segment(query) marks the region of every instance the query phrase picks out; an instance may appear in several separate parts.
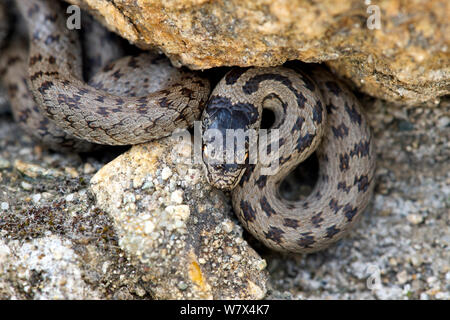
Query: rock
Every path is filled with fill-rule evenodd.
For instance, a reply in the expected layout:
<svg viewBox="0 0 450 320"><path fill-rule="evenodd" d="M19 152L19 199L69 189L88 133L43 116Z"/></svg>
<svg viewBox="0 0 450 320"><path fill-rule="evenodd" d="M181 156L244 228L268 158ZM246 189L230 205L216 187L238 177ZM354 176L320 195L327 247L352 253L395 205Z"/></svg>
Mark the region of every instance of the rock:
<svg viewBox="0 0 450 320"><path fill-rule="evenodd" d="M410 214L407 216L407 220L411 223L415 225L419 224L423 222L423 217L419 214Z"/></svg>
<svg viewBox="0 0 450 320"><path fill-rule="evenodd" d="M78 155L52 152L37 147L28 136L21 131L10 115L0 115L0 300L59 299L150 299L148 291L143 292L139 284L143 275L124 258L125 254L118 245L112 222L106 213L95 207L94 198L88 189L88 182L92 176L82 173L86 162L93 168L99 168L118 154L109 150L98 155L90 154L84 162ZM78 177L72 173L79 172Z"/></svg>
<svg viewBox="0 0 450 320"><path fill-rule="evenodd" d="M91 11L113 30L138 46L146 49L158 46L177 66L184 65L194 69L205 69L222 66L274 66L283 64L286 60L300 60L306 62L326 62L328 66L340 75L350 79L359 90L379 98L410 104L426 101L438 102L438 97L449 93L450 57L448 50L448 21L449 2L444 0L418 0L406 2L398 0L373 2L366 0L312 2L304 0L292 1L287 0L225 1L188 0L168 1L156 0L148 1L120 0L67 0Z"/></svg>
<svg viewBox="0 0 450 320"><path fill-rule="evenodd" d="M60 177L64 175L58 170L47 169L40 166L36 164L27 163L19 159L17 159L14 163L14 167L20 172L26 176L30 177L31 178L35 178L39 176L46 177Z"/></svg>
<svg viewBox="0 0 450 320"><path fill-rule="evenodd" d="M145 274L146 287L155 299L262 299L266 292L267 274L265 270L265 262L242 238L242 229L234 218L228 200L221 191L211 188L207 182L200 164L188 162L191 152L190 145L179 144L170 137L156 142L135 146L102 168L91 180L91 188L95 194L98 206L110 214L119 237L119 245Z"/></svg>
<svg viewBox="0 0 450 320"><path fill-rule="evenodd" d="M1 200L4 193L0 192L1 219L0 224L0 299L122 299L135 299L140 297L136 286L142 276L123 258L124 254L117 246L110 222L106 215L90 203L86 190L75 193L77 201L69 204L57 197L51 197L55 202L50 203L44 199L27 210L26 199L12 199L9 204ZM60 189L64 188L64 184L60 182L56 186ZM120 290L128 293L119 295ZM148 292L145 298L149 298Z"/></svg>
<svg viewBox="0 0 450 320"><path fill-rule="evenodd" d="M81 257L74 252L71 241L62 238L55 235L50 235L24 242L14 240L7 243L0 239L0 274L9 276L7 277L0 277L0 298L17 299L23 297L23 294L31 296L35 299L98 299L102 297L100 292L90 287L83 277L83 273L79 266L83 264ZM13 282L23 284L22 288L10 286L8 282ZM3 291L8 291L8 295Z"/></svg>
<svg viewBox="0 0 450 320"><path fill-rule="evenodd" d="M396 274L396 276L398 284L402 285L406 283L408 280L408 273L404 270L400 272Z"/></svg>

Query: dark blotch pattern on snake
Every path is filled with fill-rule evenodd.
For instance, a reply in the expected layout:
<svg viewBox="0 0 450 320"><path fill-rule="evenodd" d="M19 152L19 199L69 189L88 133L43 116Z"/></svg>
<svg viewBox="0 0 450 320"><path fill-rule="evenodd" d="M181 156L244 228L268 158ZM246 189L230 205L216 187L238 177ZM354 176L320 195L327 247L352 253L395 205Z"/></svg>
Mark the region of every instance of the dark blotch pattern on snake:
<svg viewBox="0 0 450 320"><path fill-rule="evenodd" d="M259 128L263 108L271 109L276 117L269 131L267 142L261 142L259 147L280 164L275 172L263 172L269 164L258 161L254 164L248 161L238 164L219 163L213 151L218 149L213 139L205 138L204 155L208 179L215 187L232 190L232 202L235 212L248 231L270 248L281 251L307 253L322 249L341 238L355 223L369 201L374 185L375 153L370 130L359 103L350 91L332 75L318 67L309 71L310 78L295 64L290 68L256 68L233 70L224 77L213 91L203 115L203 130L215 129L223 133L228 129L241 129L245 130ZM295 167L315 151L319 161L319 178L312 192L306 199L299 201L287 201L279 195L279 185ZM279 136L270 136L274 129L279 130ZM251 144L248 140L245 148L248 154ZM235 151L239 150L236 145L232 145Z"/></svg>
<svg viewBox="0 0 450 320"><path fill-rule="evenodd" d="M198 119L209 94L209 82L195 73L174 69L169 78L165 79L164 88L153 92L151 86L145 83L147 73L141 71L151 65L154 56L143 54L136 58L130 57L123 58L97 74L87 84L84 80L82 73L81 47L77 32L66 27L66 18L59 1L45 0L17 0L18 7L27 24L30 45L29 52L29 84L35 100L44 117L48 118L60 129L74 137L98 144L119 145L137 144L170 135L175 128L186 128L191 126L194 120ZM130 86L138 90L133 91Z"/></svg>
<svg viewBox="0 0 450 320"><path fill-rule="evenodd" d="M48 118L43 115L41 110L38 106L29 87L28 60L28 53L26 31L21 29L16 26L13 37L0 56L0 78L1 82L7 90L14 119L26 133L44 146L55 150L71 152L75 151L79 152L90 151L97 148L97 146L66 133ZM109 32L90 16L84 13L82 19L83 23L82 27L83 43L90 48L82 52L86 55L86 78L89 79L104 66L123 55L121 40ZM98 42L102 43L101 47L94 45ZM22 20L18 19L17 25L21 25Z"/></svg>

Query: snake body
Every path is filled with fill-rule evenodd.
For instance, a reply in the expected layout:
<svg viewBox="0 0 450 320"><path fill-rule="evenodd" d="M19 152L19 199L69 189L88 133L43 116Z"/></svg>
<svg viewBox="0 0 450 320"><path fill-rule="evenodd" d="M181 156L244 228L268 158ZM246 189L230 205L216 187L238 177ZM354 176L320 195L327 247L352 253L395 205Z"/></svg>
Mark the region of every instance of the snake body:
<svg viewBox="0 0 450 320"><path fill-rule="evenodd" d="M290 68L255 68L235 70L227 74L214 89L203 116L203 130L212 128L221 132L231 129L246 129L259 128L263 109L271 109L276 117L270 130L279 130L279 136L260 142L262 149L279 163L276 171L267 173L263 171L268 165L258 161L254 164L247 162L243 164L225 164L207 160L212 155L206 138L204 153L209 181L218 188L232 189L232 203L235 212L248 231L270 248L281 251L308 253L322 249L341 238L355 223L369 201L373 188L375 157L370 130L357 99L345 86L322 68L308 70L309 77L295 65ZM315 151L319 162L319 177L314 189L306 199L299 201L288 201L279 194L279 185L295 167Z"/></svg>
<svg viewBox="0 0 450 320"><path fill-rule="evenodd" d="M15 39L2 54L0 58L0 75L2 78L2 82L7 90L13 115L15 120L26 133L47 147L56 150L75 150L81 152L93 150L94 146L86 141L76 138L65 132L61 129L48 118L43 115L30 90L29 91L28 80L29 76L27 71L28 57L26 49L26 44L20 39Z"/></svg>
<svg viewBox="0 0 450 320"><path fill-rule="evenodd" d="M64 13L59 1L45 0L16 0L20 11L27 23L30 46L29 51L29 83L34 97L44 116L48 118L67 133L80 139L99 144L118 145L137 144L170 135L175 128L187 128L199 117L210 92L208 81L194 73L175 69L177 73L163 89L153 92L149 90L144 94L129 92L127 87L121 87L126 77L135 81L144 81L139 68L144 64L130 58L127 65L122 64L120 70L108 77L108 84L94 79L89 84L84 81L82 72L81 47L77 33L67 28ZM139 83L138 87L143 91L149 88L149 84ZM151 65L151 60L146 61Z"/></svg>
<svg viewBox="0 0 450 320"><path fill-rule="evenodd" d="M294 64L289 67L263 68L234 68L222 79L209 97L209 82L198 74L173 68L167 60L157 55L148 53L116 59L122 53L106 42L99 50L85 53L94 66L83 75L81 44L76 31L67 30L62 8L57 0L15 0L28 26L29 49L27 54L22 41L15 41L0 58L0 74L7 85L15 118L29 132L47 144L85 150L91 148L93 143L115 145L135 144L168 136L176 128L187 128L202 115L203 130L214 129L223 133L228 129L259 129L264 108L272 110L276 118L269 131L278 130L279 135L269 135L268 141L259 141L260 146L279 165L273 173L267 174L263 162L249 163L248 158L252 145L246 141L247 162L220 164L209 162L211 139L205 138L204 155L208 181L215 187L231 190L233 208L244 226L258 239L274 250L297 252L312 252L323 248L342 237L356 221L368 203L373 188L375 157L370 130L357 100L347 88L321 67L306 70ZM279 184L300 163L309 157L315 151L319 161L319 178L311 194L303 201L289 201L280 197Z"/></svg>

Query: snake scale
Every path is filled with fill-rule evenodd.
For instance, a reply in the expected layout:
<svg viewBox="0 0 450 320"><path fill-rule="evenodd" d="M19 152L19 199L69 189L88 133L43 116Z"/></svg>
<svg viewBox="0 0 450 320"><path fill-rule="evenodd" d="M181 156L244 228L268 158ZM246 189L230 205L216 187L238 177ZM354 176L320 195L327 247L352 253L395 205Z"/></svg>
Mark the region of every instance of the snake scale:
<svg viewBox="0 0 450 320"><path fill-rule="evenodd" d="M213 90L203 117L204 129L215 128L223 131L228 130L259 128L263 108L271 109L276 117L270 130L279 129L278 148L272 147L274 142L270 135L260 148L273 152L279 164L276 172L265 174L261 171L266 165L260 161L255 164L247 163L242 165L214 163L208 164L208 139L204 148L208 177L211 183L221 189L232 189L232 201L234 210L246 228L258 239L274 250L306 253L323 249L343 236L357 220L369 201L373 186L375 159L370 130L358 102L352 93L329 73L318 67L308 68L310 77L293 63L290 67L237 69L227 74ZM279 193L279 185L293 169L315 151L319 162L319 178L311 194L303 201L286 201Z"/></svg>
<svg viewBox="0 0 450 320"><path fill-rule="evenodd" d="M27 54L23 41L14 41L0 57L0 74L8 89L15 118L25 129L47 144L88 150L93 144L124 145L136 144L168 136L177 128L188 128L201 117L204 130L215 129L223 133L230 129L259 129L264 109L272 110L275 120L269 129L270 133L277 131L279 135L269 135L266 141L259 140L260 147L280 165L268 175L261 162L250 163L248 159L251 144L245 144L246 161L238 164L222 164L209 161L212 140L204 139L204 155L207 178L213 186L231 191L233 208L246 229L266 245L274 250L305 253L321 250L341 238L356 222L370 199L374 184L375 156L371 133L359 102L345 85L321 67L304 67L294 62L283 67L259 68L234 68L224 76L210 94L209 81L196 72L172 68L168 60L149 53L121 58L104 44L89 56L91 61L102 61L87 74L83 74L81 45L77 33L66 28L63 10L57 0L15 0L28 26L29 49ZM303 200L295 201L284 199L280 194L279 185L291 171L315 152L319 163L319 176L312 193ZM28 53L28 72L24 69ZM101 37L101 31L92 35Z"/></svg>
<svg viewBox="0 0 450 320"><path fill-rule="evenodd" d="M121 82L126 82L125 75L133 79L140 78L135 72L139 70L137 59L129 59L128 64L123 66L104 81L95 81L85 82L82 75L81 47L77 33L67 28L65 16L59 1L45 0L17 0L18 7L27 24L29 39L29 83L35 99L44 115L54 122L61 129L73 136L94 143L113 145L123 145L136 144L170 135L175 128L187 128L199 117L210 90L208 81L191 72L178 71L178 75L162 89L155 92L150 91L145 95L128 92ZM134 86L143 90L151 86L142 83Z"/></svg>

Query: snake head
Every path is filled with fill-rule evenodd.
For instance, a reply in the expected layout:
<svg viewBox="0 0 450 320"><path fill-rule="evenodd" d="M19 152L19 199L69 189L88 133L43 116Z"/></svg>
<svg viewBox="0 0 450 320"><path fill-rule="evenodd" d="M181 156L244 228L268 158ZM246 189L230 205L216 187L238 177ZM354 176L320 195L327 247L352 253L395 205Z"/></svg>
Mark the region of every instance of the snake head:
<svg viewBox="0 0 450 320"><path fill-rule="evenodd" d="M203 158L207 171L207 178L209 183L215 187L224 190L231 190L237 185L245 171L249 156L249 147L250 143L256 143L256 133L251 130L253 126L259 122L257 108L251 105L243 103L233 103L225 97L215 96L211 97L203 114L202 120L203 140Z"/></svg>

